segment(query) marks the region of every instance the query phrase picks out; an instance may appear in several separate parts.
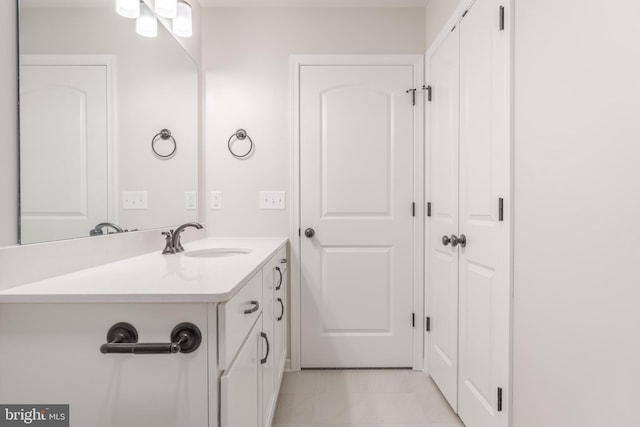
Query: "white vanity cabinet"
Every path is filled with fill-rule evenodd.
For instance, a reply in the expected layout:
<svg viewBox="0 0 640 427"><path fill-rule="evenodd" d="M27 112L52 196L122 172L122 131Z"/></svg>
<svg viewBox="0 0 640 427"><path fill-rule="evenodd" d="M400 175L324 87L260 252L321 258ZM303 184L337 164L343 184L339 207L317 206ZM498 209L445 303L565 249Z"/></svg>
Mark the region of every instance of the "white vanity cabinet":
<svg viewBox="0 0 640 427"><path fill-rule="evenodd" d="M286 329L279 299L283 301L286 284L286 239L225 240L209 239L190 245L193 250L213 246L249 248L249 255L215 263L180 256L164 256L158 253L25 285L0 292L0 368L0 405L30 405L69 404L71 425L89 427L270 427L286 358ZM189 347L171 333L185 323L196 325L201 335L201 344L193 352L182 352ZM137 336L135 340L109 342L108 331L122 323L133 325Z"/></svg>
<svg viewBox="0 0 640 427"><path fill-rule="evenodd" d="M219 338L219 368L222 373L220 383L220 415L221 427L269 427L272 421L286 358L286 328L283 314L286 283L286 246L277 252L237 295L227 302L219 305L218 312ZM248 328L237 326L250 321L246 319L253 319L253 325L248 333L240 333ZM261 297L256 296L260 284ZM235 344L242 341L241 347Z"/></svg>

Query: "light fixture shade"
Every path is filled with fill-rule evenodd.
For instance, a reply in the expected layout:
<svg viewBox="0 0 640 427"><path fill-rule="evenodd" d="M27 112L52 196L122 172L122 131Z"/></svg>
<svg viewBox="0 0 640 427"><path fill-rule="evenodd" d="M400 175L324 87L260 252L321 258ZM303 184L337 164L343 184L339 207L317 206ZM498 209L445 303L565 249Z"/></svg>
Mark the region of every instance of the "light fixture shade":
<svg viewBox="0 0 640 427"><path fill-rule="evenodd" d="M146 4L142 3L140 6L140 15L136 21L136 32L140 35L146 37L157 37L157 21L156 17L151 10Z"/></svg>
<svg viewBox="0 0 640 427"><path fill-rule="evenodd" d="M177 16L173 19L172 24L172 30L175 35L179 37L192 37L192 11L190 6L187 3L181 2L177 4Z"/></svg>
<svg viewBox="0 0 640 427"><path fill-rule="evenodd" d="M177 0L155 0L155 11L158 16L170 19L177 17Z"/></svg>
<svg viewBox="0 0 640 427"><path fill-rule="evenodd" d="M140 15L140 0L116 0L116 12L121 16L134 19Z"/></svg>

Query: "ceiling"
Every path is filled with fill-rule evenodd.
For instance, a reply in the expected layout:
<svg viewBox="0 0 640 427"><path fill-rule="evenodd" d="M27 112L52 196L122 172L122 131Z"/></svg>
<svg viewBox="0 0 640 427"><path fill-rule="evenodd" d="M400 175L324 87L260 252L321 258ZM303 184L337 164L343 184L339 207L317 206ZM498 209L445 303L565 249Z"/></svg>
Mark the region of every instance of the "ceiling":
<svg viewBox="0 0 640 427"><path fill-rule="evenodd" d="M428 0L197 0L203 7L346 7L425 7Z"/></svg>

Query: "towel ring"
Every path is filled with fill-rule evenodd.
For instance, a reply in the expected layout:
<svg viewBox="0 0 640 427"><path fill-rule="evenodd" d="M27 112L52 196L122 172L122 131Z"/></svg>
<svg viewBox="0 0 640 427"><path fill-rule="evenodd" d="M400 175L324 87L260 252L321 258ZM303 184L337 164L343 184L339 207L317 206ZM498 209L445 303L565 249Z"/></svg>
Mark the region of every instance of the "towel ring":
<svg viewBox="0 0 640 427"><path fill-rule="evenodd" d="M243 159L249 156L253 151L254 147L254 143L250 137L244 129L238 129L235 133L231 135L228 141L228 148L230 152L234 157L239 159ZM234 138L237 140L242 141L248 139L250 146L247 152L243 154L238 154L233 151L232 146L232 142Z"/></svg>
<svg viewBox="0 0 640 427"><path fill-rule="evenodd" d="M152 150L157 157L164 160L172 158L175 155L177 148L176 140L172 135L170 130L166 129L162 129L160 132L155 135L152 139L151 146ZM165 141L170 140L173 145L172 151L168 154L164 155L157 151L155 145L159 138Z"/></svg>

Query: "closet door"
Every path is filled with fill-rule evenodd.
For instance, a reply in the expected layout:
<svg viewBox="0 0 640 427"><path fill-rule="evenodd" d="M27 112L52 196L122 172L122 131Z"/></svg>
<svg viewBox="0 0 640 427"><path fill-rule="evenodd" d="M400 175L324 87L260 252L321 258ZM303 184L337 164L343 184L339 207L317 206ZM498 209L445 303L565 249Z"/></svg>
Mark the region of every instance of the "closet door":
<svg viewBox="0 0 640 427"><path fill-rule="evenodd" d="M466 246L459 245L459 368L458 413L467 427L495 427L507 425L509 352L510 224L508 207L510 199L509 52L508 9L501 29L500 9L509 6L508 2L495 0L478 0L460 23L460 133L459 232L466 237ZM501 218L500 199L503 199L504 214Z"/></svg>
<svg viewBox="0 0 640 427"><path fill-rule="evenodd" d="M447 240L450 236L458 231L458 122L459 100L459 30L456 28L439 47L430 60L429 73L433 94L430 109L429 137L431 150L430 156L431 210L429 253L429 282L428 311L431 325L428 342L429 373L453 408L457 409L458 363L458 252Z"/></svg>

